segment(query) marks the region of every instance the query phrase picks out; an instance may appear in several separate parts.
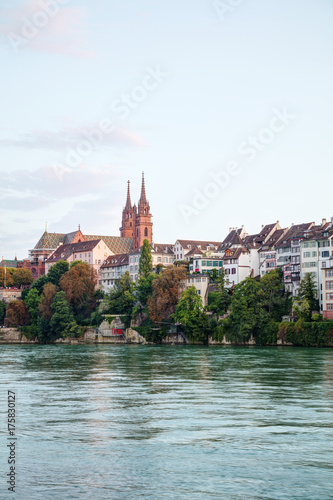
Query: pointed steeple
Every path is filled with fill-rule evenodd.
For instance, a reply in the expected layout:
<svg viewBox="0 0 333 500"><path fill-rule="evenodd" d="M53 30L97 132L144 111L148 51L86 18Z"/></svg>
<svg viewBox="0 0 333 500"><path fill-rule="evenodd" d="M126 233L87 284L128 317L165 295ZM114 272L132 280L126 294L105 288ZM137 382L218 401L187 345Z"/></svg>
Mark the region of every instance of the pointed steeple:
<svg viewBox="0 0 333 500"><path fill-rule="evenodd" d="M141 194L139 202L139 205L147 204L147 200L146 196L145 187L144 172L142 172L142 179Z"/></svg>
<svg viewBox="0 0 333 500"><path fill-rule="evenodd" d="M131 204L130 189L130 182L128 179L128 183L127 196L125 208L131 208Z"/></svg>

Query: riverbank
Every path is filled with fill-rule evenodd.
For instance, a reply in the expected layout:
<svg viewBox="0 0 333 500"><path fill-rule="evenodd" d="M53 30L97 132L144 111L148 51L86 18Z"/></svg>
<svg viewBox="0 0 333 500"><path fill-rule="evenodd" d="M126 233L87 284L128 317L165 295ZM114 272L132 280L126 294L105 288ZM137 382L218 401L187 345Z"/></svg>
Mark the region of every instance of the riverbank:
<svg viewBox="0 0 333 500"><path fill-rule="evenodd" d="M106 336L101 334L99 329L90 327L86 331L82 337L76 338L69 337L57 339L54 343L57 344L126 344L157 345L155 342L149 342L133 328L129 328L125 330L123 335L115 336ZM2 328L0 331L0 344L39 344L37 338L33 339L28 339L18 328ZM168 334L160 343L170 345L184 345L193 343L187 342L181 334ZM208 339L208 345L215 346L239 345L228 341L224 337L221 341L214 340L211 336ZM292 343L283 341L279 339L276 344L271 344L271 346L279 345L292 346ZM250 340L242 345L247 346L253 346L257 344L252 336Z"/></svg>

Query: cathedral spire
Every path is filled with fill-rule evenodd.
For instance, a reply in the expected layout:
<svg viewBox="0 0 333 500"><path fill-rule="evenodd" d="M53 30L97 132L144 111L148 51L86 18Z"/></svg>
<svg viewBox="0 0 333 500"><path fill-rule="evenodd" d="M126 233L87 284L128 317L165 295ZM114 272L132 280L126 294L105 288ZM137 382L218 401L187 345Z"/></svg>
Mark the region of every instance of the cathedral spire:
<svg viewBox="0 0 333 500"><path fill-rule="evenodd" d="M128 183L127 196L125 208L131 208L131 204L130 189L130 182L128 179Z"/></svg>
<svg viewBox="0 0 333 500"><path fill-rule="evenodd" d="M147 201L145 187L144 172L142 172L142 179L141 194L139 202L139 205L147 204Z"/></svg>

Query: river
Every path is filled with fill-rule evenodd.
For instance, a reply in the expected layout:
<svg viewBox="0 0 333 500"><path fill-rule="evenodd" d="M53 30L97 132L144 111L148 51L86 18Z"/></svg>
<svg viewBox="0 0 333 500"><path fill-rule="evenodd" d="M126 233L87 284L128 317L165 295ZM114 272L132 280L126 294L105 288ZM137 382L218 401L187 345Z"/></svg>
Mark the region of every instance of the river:
<svg viewBox="0 0 333 500"><path fill-rule="evenodd" d="M274 347L229 347L110 345L0 345L1 471L0 498L17 500L118 499L191 500L228 499L333 499L333 349ZM6 476L8 472L7 390L16 394L15 451L15 495L7 490Z"/></svg>

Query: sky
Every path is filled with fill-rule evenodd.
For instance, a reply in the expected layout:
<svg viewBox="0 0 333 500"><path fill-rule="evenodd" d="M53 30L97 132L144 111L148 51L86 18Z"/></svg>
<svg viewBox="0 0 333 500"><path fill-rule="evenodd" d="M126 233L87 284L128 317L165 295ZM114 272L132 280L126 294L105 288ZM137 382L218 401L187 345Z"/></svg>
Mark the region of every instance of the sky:
<svg viewBox="0 0 333 500"><path fill-rule="evenodd" d="M223 241L231 227L244 226L249 235L259 232L262 226L279 220L281 227L288 227L293 223L316 222L333 217L332 195L333 37L333 4L332 0L141 0L0 0L1 109L0 116L0 258L26 258L44 231L65 233L75 231L80 223L83 233L119 236L122 209L126 200L127 180L131 181L132 204L139 200L142 170L145 172L146 190L153 216L154 242L174 244L177 239Z"/></svg>

